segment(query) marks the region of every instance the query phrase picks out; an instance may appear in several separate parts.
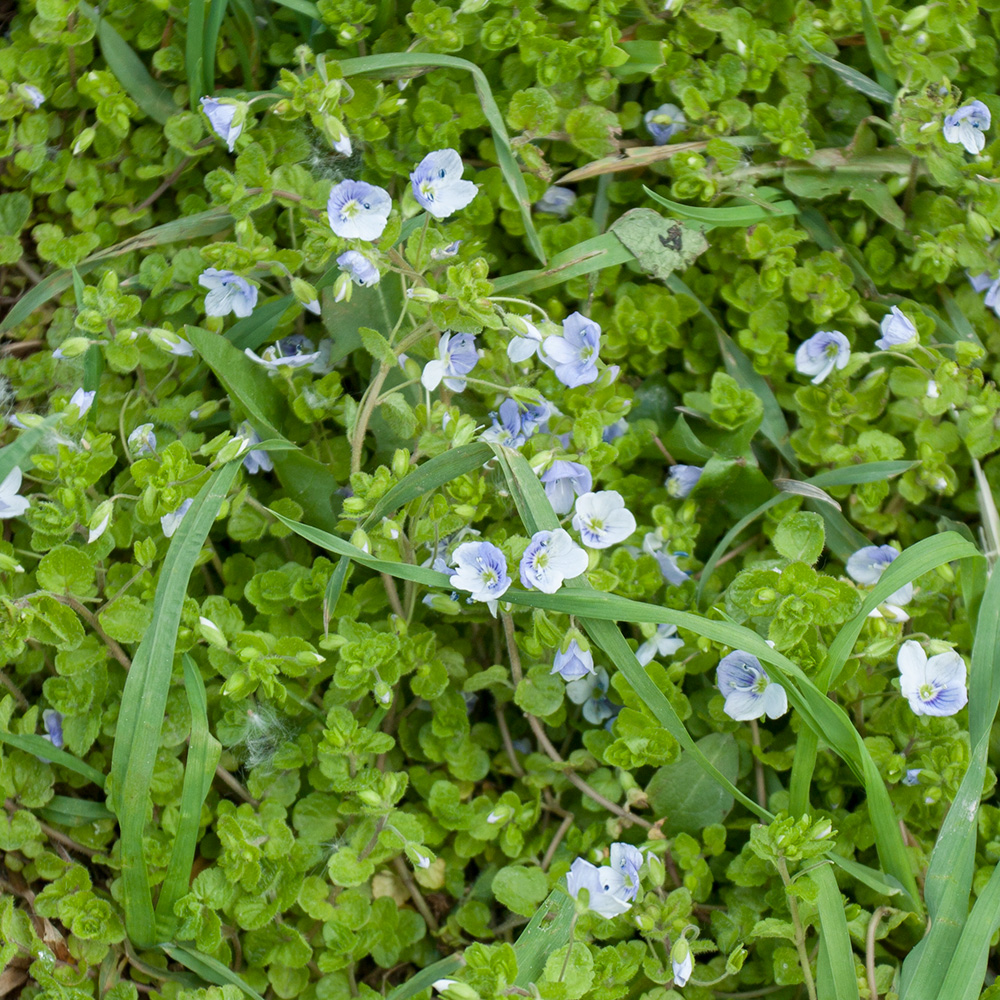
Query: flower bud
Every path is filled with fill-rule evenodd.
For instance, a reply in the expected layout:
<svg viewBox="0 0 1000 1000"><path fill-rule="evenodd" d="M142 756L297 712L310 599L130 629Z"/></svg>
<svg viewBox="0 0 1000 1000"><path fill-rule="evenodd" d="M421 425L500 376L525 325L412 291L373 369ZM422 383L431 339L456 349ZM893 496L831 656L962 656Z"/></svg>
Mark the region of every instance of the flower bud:
<svg viewBox="0 0 1000 1000"><path fill-rule="evenodd" d="M435 859L431 853L424 854L412 844L408 843L404 848L404 852L415 868L428 869Z"/></svg>
<svg viewBox="0 0 1000 1000"><path fill-rule="evenodd" d="M342 271L335 280L334 285L334 302L350 301L353 287L353 282L350 273L346 271Z"/></svg>
<svg viewBox="0 0 1000 1000"><path fill-rule="evenodd" d="M224 649L228 646L228 642L225 636L215 623L205 617L199 616L199 632L205 640L215 647Z"/></svg>
<svg viewBox="0 0 1000 1000"><path fill-rule="evenodd" d="M378 792L373 789L362 789L357 793L360 801L367 806L374 808L382 804L382 799Z"/></svg>
<svg viewBox="0 0 1000 1000"><path fill-rule="evenodd" d="M314 651L307 650L296 653L295 658L296 663L302 666L313 667L318 666L325 662L325 657Z"/></svg>
<svg viewBox="0 0 1000 1000"><path fill-rule="evenodd" d="M292 280L291 285L292 291L298 301L304 305L308 305L318 299L316 289L302 278L297 277Z"/></svg>
<svg viewBox="0 0 1000 1000"><path fill-rule="evenodd" d="M88 338L82 337L70 337L61 344L53 353L53 358L64 359L69 359L77 357L83 354L89 347L91 342Z"/></svg>
<svg viewBox="0 0 1000 1000"><path fill-rule="evenodd" d="M519 336L536 340L540 340L541 336L537 328L524 317L513 313L504 313L503 318L505 325L513 332Z"/></svg>
<svg viewBox="0 0 1000 1000"><path fill-rule="evenodd" d="M412 300L423 303L430 304L437 302L441 297L439 293L432 289L426 286L419 286L407 289L406 293L406 297Z"/></svg>
<svg viewBox="0 0 1000 1000"><path fill-rule="evenodd" d="M74 156L79 156L89 148L96 136L96 130L92 127L86 127L77 136L72 147L72 152Z"/></svg>
<svg viewBox="0 0 1000 1000"><path fill-rule="evenodd" d="M0 572L5 572L24 573L24 568L15 559L8 555L0 553Z"/></svg>
<svg viewBox="0 0 1000 1000"><path fill-rule="evenodd" d="M249 449L249 442L243 438L233 438L220 448L218 452L217 458L220 464L225 464L238 458Z"/></svg>
<svg viewBox="0 0 1000 1000"><path fill-rule="evenodd" d="M353 533L350 540L351 544L360 549L366 554L371 554L371 548L368 534L361 529L356 529Z"/></svg>
<svg viewBox="0 0 1000 1000"><path fill-rule="evenodd" d="M246 697L256 689L256 684L245 671L239 670L231 675L226 682L222 690L222 694L235 700L240 700Z"/></svg>
<svg viewBox="0 0 1000 1000"><path fill-rule="evenodd" d="M113 510L113 502L107 499L96 507L88 523L89 534L88 537L88 544L98 540L106 530L109 524Z"/></svg>

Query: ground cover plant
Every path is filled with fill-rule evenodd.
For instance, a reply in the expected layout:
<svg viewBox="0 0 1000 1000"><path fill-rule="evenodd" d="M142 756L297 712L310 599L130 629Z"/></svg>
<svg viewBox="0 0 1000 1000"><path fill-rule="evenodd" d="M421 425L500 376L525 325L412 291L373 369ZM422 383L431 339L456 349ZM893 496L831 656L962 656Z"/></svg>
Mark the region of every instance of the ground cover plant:
<svg viewBox="0 0 1000 1000"><path fill-rule="evenodd" d="M1000 548L1000 303L997 6L750 0L451 2L73 0L25 0L0 6L0 520L0 786L0 995L59 1000L427 999L664 1000L734 997L961 1000L998 995L1000 808L996 803Z"/></svg>

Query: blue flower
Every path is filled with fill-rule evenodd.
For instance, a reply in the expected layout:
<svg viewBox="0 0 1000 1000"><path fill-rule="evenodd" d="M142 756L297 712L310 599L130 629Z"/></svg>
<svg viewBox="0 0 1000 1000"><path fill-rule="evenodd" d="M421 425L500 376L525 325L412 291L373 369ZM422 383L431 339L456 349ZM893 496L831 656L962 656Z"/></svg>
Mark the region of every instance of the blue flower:
<svg viewBox="0 0 1000 1000"><path fill-rule="evenodd" d="M425 388L432 392L442 381L451 391L460 392L464 390L467 384L464 376L473 370L478 362L479 355L475 345L475 337L470 334L453 335L445 332L440 338L437 349L438 357L425 365L421 377L421 381Z"/></svg>
<svg viewBox="0 0 1000 1000"><path fill-rule="evenodd" d="M291 335L266 348L259 357L250 347L244 350L245 355L257 363L272 371L276 371L283 367L294 368L312 366L320 358L321 352L312 350L313 344L308 338Z"/></svg>
<svg viewBox="0 0 1000 1000"><path fill-rule="evenodd" d="M575 192L570 188L559 186L552 186L546 190L541 199L534 204L534 209L539 212L565 217L569 212L577 199Z"/></svg>
<svg viewBox="0 0 1000 1000"><path fill-rule="evenodd" d="M636 652L636 657L640 664L644 666L657 657L671 656L685 645L684 641L676 635L676 625L659 624L653 637L639 646Z"/></svg>
<svg viewBox="0 0 1000 1000"><path fill-rule="evenodd" d="M620 899L631 902L635 899L640 885L639 872L644 860L642 852L632 845L622 842L616 842L611 845L610 849L609 866L614 874L614 878L611 882L612 890Z"/></svg>
<svg viewBox="0 0 1000 1000"><path fill-rule="evenodd" d="M133 456L136 457L154 452L157 446L156 437L152 423L145 423L135 428L129 435L127 441L128 447Z"/></svg>
<svg viewBox="0 0 1000 1000"><path fill-rule="evenodd" d="M352 142L345 131L333 144L333 149L339 154L346 157L350 157L353 152Z"/></svg>
<svg viewBox="0 0 1000 1000"><path fill-rule="evenodd" d="M32 108L37 109L45 102L46 98L42 91L30 84L23 84L21 87L21 92Z"/></svg>
<svg viewBox="0 0 1000 1000"><path fill-rule="evenodd" d="M914 768L912 769L907 769L905 775L901 780L901 783L908 786L916 786L919 782L919 778L922 772L922 768Z"/></svg>
<svg viewBox="0 0 1000 1000"><path fill-rule="evenodd" d="M542 349L543 336L536 326L525 317L509 314L506 318L508 327L513 330L516 334L508 344L507 353L510 360L515 363L520 363L526 361Z"/></svg>
<svg viewBox="0 0 1000 1000"><path fill-rule="evenodd" d="M602 441L605 443L611 443L626 434L630 428L626 418L621 418L614 423L604 428L602 432Z"/></svg>
<svg viewBox="0 0 1000 1000"><path fill-rule="evenodd" d="M206 315L213 317L223 317L231 313L240 318L245 318L250 316L257 302L258 296L258 289L243 278L236 275L231 271L208 268L199 275L198 284L209 290L205 300Z"/></svg>
<svg viewBox="0 0 1000 1000"><path fill-rule="evenodd" d="M509 397L500 406L498 412L491 412L492 426L480 434L481 440L490 441L513 448L520 448L535 432L538 424L530 419L527 412L522 412L517 402Z"/></svg>
<svg viewBox="0 0 1000 1000"><path fill-rule="evenodd" d="M952 650L929 658L918 642L909 640L902 644L897 659L900 675L900 691L907 699L911 709L916 715L949 716L956 714L968 701L966 686L966 666L961 656Z"/></svg>
<svg viewBox="0 0 1000 1000"><path fill-rule="evenodd" d="M977 293L985 291L1000 280L1000 277L995 276L987 271L974 276L966 272L967 277L972 287Z"/></svg>
<svg viewBox="0 0 1000 1000"><path fill-rule="evenodd" d="M645 126L652 137L656 146L666 145L675 134L685 129L688 123L684 114L678 106L670 103L665 103L658 108L647 112L644 117Z"/></svg>
<svg viewBox="0 0 1000 1000"><path fill-rule="evenodd" d="M578 531L585 546L600 549L606 548L625 540L635 531L636 523L634 515L625 508L623 498L615 491L588 492L579 497L576 502L572 525Z"/></svg>
<svg viewBox="0 0 1000 1000"><path fill-rule="evenodd" d="M717 667L717 681L719 689L725 698L724 712L736 721L746 721L759 718L766 714L768 718L774 719L784 714L788 708L786 692L783 687L771 681L757 657L737 649L722 659Z"/></svg>
<svg viewBox="0 0 1000 1000"><path fill-rule="evenodd" d="M254 449L253 445L261 443L261 438L248 422L242 422L239 428L238 434L246 442L250 449L243 458L243 465L249 474L253 475L263 471L273 471L273 462L268 453L259 449Z"/></svg>
<svg viewBox="0 0 1000 1000"><path fill-rule="evenodd" d="M850 357L850 343L840 331L820 331L801 344L796 352L795 359L796 370L802 374L814 376L811 380L814 385L821 384L835 368L842 369L848 364Z"/></svg>
<svg viewBox="0 0 1000 1000"><path fill-rule="evenodd" d="M669 495L676 498L684 498L688 496L697 484L703 471L702 467L686 465L675 465L669 470L668 477L665 483Z"/></svg>
<svg viewBox="0 0 1000 1000"><path fill-rule="evenodd" d="M897 306L892 306L890 314L883 318L880 329L883 336L874 343L879 350L888 350L892 347L910 343L917 335L916 327Z"/></svg>
<svg viewBox="0 0 1000 1000"><path fill-rule="evenodd" d="M566 694L571 702L583 706L582 713L585 719L593 725L604 725L606 729L610 730L613 720L621 710L620 706L614 705L606 696L609 686L609 678L606 670L601 666L593 673L566 683Z"/></svg>
<svg viewBox="0 0 1000 1000"><path fill-rule="evenodd" d="M600 344L601 329L599 324L575 312L563 321L563 331L561 336L548 336L543 343L544 353L540 355L542 361L554 370L557 377L566 387L573 388L596 381L598 374L597 363Z"/></svg>
<svg viewBox="0 0 1000 1000"><path fill-rule="evenodd" d="M589 649L582 649L576 639L572 639L566 650L557 650L554 657L553 666L549 674L558 674L566 681L574 681L594 672L593 655Z"/></svg>
<svg viewBox="0 0 1000 1000"><path fill-rule="evenodd" d="M177 529L187 512L191 506L193 502L191 498L187 499L174 511L161 516L160 520L163 533L167 538L171 538Z"/></svg>
<svg viewBox="0 0 1000 1000"><path fill-rule="evenodd" d="M592 475L587 467L579 463L563 460L557 460L539 477L545 488L546 494L555 512L560 515L568 513L572 509L574 502L574 496L589 493L592 488Z"/></svg>
<svg viewBox="0 0 1000 1000"><path fill-rule="evenodd" d="M456 256L459 250L462 240L456 240L444 247L439 249L432 249L430 252L430 260L441 261Z"/></svg>
<svg viewBox="0 0 1000 1000"><path fill-rule="evenodd" d="M624 898L616 873L612 868L607 866L599 868L579 856L573 863L566 877L569 894L577 900L582 889L586 889L588 893L588 909L608 919L627 912L631 907L631 902Z"/></svg>
<svg viewBox="0 0 1000 1000"><path fill-rule="evenodd" d="M46 734L43 738L47 739L55 748L62 749L64 745L63 730L63 715L54 709L47 709L42 712L43 718L43 723L46 730Z"/></svg>
<svg viewBox="0 0 1000 1000"><path fill-rule="evenodd" d="M234 150L235 142L242 130L244 123L233 124L237 109L235 105L221 102L215 98L207 97L201 97L201 106L214 132L225 141L230 152Z"/></svg>
<svg viewBox="0 0 1000 1000"><path fill-rule="evenodd" d="M392 207L391 198L386 190L362 181L346 180L336 185L330 192L327 209L330 226L336 235L348 239L355 238L371 242L377 240L383 233Z"/></svg>
<svg viewBox="0 0 1000 1000"><path fill-rule="evenodd" d="M76 406L79 413L79 417L83 417L90 409L96 396L96 390L86 391L79 387L71 397L70 404Z"/></svg>
<svg viewBox="0 0 1000 1000"><path fill-rule="evenodd" d="M348 250L337 257L336 262L343 270L350 274L352 281L359 286L366 287L372 286L378 283L380 279L380 274L378 269L367 256L357 251Z"/></svg>
<svg viewBox="0 0 1000 1000"><path fill-rule="evenodd" d="M468 542L458 546L453 554L454 573L449 581L456 590L470 592L472 600L487 602L495 609L495 603L506 591L511 583L504 554L498 547L488 542Z"/></svg>
<svg viewBox="0 0 1000 1000"><path fill-rule="evenodd" d="M847 573L855 582L868 586L876 585L885 569L901 554L889 545L863 547L850 556L846 564ZM913 583L908 583L889 596L882 607L890 611L889 617L899 621L900 608L912 601L913 591ZM871 616L879 616L877 611ZM907 620L904 613L902 620Z"/></svg>
<svg viewBox="0 0 1000 1000"><path fill-rule="evenodd" d="M944 138L950 143L962 145L969 154L981 153L985 145L985 136L983 132L991 126L991 114L989 109L982 101L977 100L961 107L954 113L945 117L943 129Z"/></svg>
<svg viewBox="0 0 1000 1000"><path fill-rule="evenodd" d="M565 530L539 531L534 534L520 561L520 580L527 589L536 589L549 594L555 593L562 585L565 579L575 578L587 569L589 559L587 555L571 538Z"/></svg>
<svg viewBox="0 0 1000 1000"><path fill-rule="evenodd" d="M410 176L413 193L418 203L436 219L442 220L469 205L478 193L475 183L461 179L464 167L459 153L451 148L430 152L417 166Z"/></svg>

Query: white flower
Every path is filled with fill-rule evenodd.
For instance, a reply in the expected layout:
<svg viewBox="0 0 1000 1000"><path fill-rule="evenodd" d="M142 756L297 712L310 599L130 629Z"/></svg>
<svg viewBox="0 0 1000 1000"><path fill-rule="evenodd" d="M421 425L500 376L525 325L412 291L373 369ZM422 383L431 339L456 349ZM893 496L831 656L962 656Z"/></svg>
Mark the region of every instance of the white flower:
<svg viewBox="0 0 1000 1000"><path fill-rule="evenodd" d="M208 97L202 97L200 102L203 111L208 119L213 131L225 141L230 152L234 150L235 142L242 130L243 126L242 120L234 126L233 122L236 116L237 108L234 104L224 103L214 98Z"/></svg>
<svg viewBox="0 0 1000 1000"><path fill-rule="evenodd" d="M22 516L29 507L29 499L18 495L22 484L22 473L19 467L15 466L0 485L0 519L5 519Z"/></svg>
<svg viewBox="0 0 1000 1000"><path fill-rule="evenodd" d="M913 712L918 715L949 716L956 714L968 701L966 686L966 666L961 656L952 650L929 658L918 642L909 639L901 647L896 660L900 671L900 686L902 694L906 697Z"/></svg>
<svg viewBox="0 0 1000 1000"><path fill-rule="evenodd" d="M348 239L359 239L371 242L377 240L384 230L392 207L390 195L383 189L362 181L346 180L334 186L329 196L327 210L330 225L336 235Z"/></svg>
<svg viewBox="0 0 1000 1000"><path fill-rule="evenodd" d="M675 625L659 624L655 635L637 648L636 657L640 664L644 666L657 657L671 656L684 646L684 641L676 636L677 629Z"/></svg>
<svg viewBox="0 0 1000 1000"><path fill-rule="evenodd" d="M469 205L478 192L474 183L462 179L463 165L459 152L449 148L432 152L425 157L410 175L413 194L420 205L436 219L444 219Z"/></svg>
<svg viewBox="0 0 1000 1000"><path fill-rule="evenodd" d="M888 350L892 347L911 343L917 336L917 331L915 326L903 312L896 306L892 306L890 313L883 318L880 326L882 337L875 341L875 346L880 350Z"/></svg>
<svg viewBox="0 0 1000 1000"><path fill-rule="evenodd" d="M145 423L135 428L129 435L127 441L128 447L133 456L136 457L154 452L157 444L153 423Z"/></svg>
<svg viewBox="0 0 1000 1000"><path fill-rule="evenodd" d="M847 573L855 582L869 586L876 584L885 570L898 557L900 553L887 544L880 546L867 546L858 550L850 556L846 564ZM906 583L886 599L883 609L892 611L886 616L889 620L905 621L909 618L900 609L912 600L913 592L913 583ZM869 617L880 617L876 610Z"/></svg>
<svg viewBox="0 0 1000 1000"><path fill-rule="evenodd" d="M498 547L488 542L469 542L458 545L453 554L455 572L450 578L451 586L458 590L469 592L473 600L493 603L506 592L511 583L504 554Z"/></svg>
<svg viewBox="0 0 1000 1000"><path fill-rule="evenodd" d="M933 399L939 398L940 394L939 388L935 380L931 379L928 382L926 390L926 397Z"/></svg>
<svg viewBox="0 0 1000 1000"><path fill-rule="evenodd" d="M717 674L718 687L725 699L724 712L736 721L747 721L765 716L774 720L784 714L788 708L786 691L780 685L771 681L757 657L737 649L722 659L718 665Z"/></svg>
<svg viewBox="0 0 1000 1000"><path fill-rule="evenodd" d="M248 347L244 351L245 355L271 371L277 371L283 367L295 368L309 366L315 363L320 357L321 351L307 352L295 348L294 353L284 354L283 342L279 342L266 348L260 357ZM297 348L300 345L292 345Z"/></svg>
<svg viewBox="0 0 1000 1000"><path fill-rule="evenodd" d="M23 94L28 102L34 109L38 109L46 99L45 95L37 88L30 84L23 84L21 88Z"/></svg>
<svg viewBox="0 0 1000 1000"><path fill-rule="evenodd" d="M79 387L73 394L70 400L70 404L75 405L78 409L80 418L88 412L92 405L96 395L96 391L86 391Z"/></svg>
<svg viewBox="0 0 1000 1000"><path fill-rule="evenodd" d="M603 549L623 541L635 531L636 521L632 513L625 508L623 498L615 491L588 492L579 497L576 502L572 525L580 534L584 545L591 548Z"/></svg>
<svg viewBox="0 0 1000 1000"><path fill-rule="evenodd" d="M983 151L985 144L984 131L990 127L991 115L989 108L981 101L975 100L969 104L961 107L954 113L945 117L943 128L943 136L949 143L962 145L968 153L975 155Z"/></svg>
<svg viewBox="0 0 1000 1000"><path fill-rule="evenodd" d="M842 369L848 364L850 357L850 343L840 331L820 331L801 344L796 352L795 358L796 370L801 374L814 376L811 380L813 384L821 384L835 368Z"/></svg>
<svg viewBox="0 0 1000 1000"><path fill-rule="evenodd" d="M231 271L208 268L199 275L198 283L209 291L205 299L205 307L206 315L212 317L223 317L231 313L240 318L250 317L258 298L258 289L243 278L236 275Z"/></svg>
<svg viewBox="0 0 1000 1000"><path fill-rule="evenodd" d="M191 506L193 502L191 498L187 499L174 511L161 516L160 520L162 529L165 537L171 538L177 529L187 512Z"/></svg>
<svg viewBox="0 0 1000 1000"><path fill-rule="evenodd" d="M586 552L576 544L565 530L541 531L534 534L520 561L520 580L527 589L536 589L549 594L555 593L562 585L564 580L577 577L587 569L588 559Z"/></svg>
<svg viewBox="0 0 1000 1000"><path fill-rule="evenodd" d="M693 970L693 960L690 948L685 938L681 937L672 949L671 956L672 972L675 986L684 987L687 983Z"/></svg>
<svg viewBox="0 0 1000 1000"><path fill-rule="evenodd" d="M516 334L508 344L507 351L509 359L516 364L526 361L542 349L543 336L536 326L525 317L509 315L507 319L508 325Z"/></svg>
<svg viewBox="0 0 1000 1000"><path fill-rule="evenodd" d="M588 908L602 916L609 919L626 912L631 908L631 902L625 899L617 883L616 872L610 867L599 868L579 856L573 863L567 877L567 888L571 896L576 899L583 888L588 890Z"/></svg>

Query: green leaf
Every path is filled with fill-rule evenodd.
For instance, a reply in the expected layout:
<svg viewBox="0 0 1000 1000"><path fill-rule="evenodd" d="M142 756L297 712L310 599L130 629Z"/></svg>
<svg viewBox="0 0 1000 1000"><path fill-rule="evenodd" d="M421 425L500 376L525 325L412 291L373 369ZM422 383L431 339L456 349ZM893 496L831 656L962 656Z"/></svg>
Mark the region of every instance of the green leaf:
<svg viewBox="0 0 1000 1000"><path fill-rule="evenodd" d="M498 901L513 912L525 916L532 916L537 910L539 905L548 895L548 880L542 869L517 866L510 866L500 870L493 879L492 890Z"/></svg>
<svg viewBox="0 0 1000 1000"><path fill-rule="evenodd" d="M185 55L185 68L189 91L189 101L192 108L197 108L199 99L204 92L205 32L206 0L192 0L187 6L186 42ZM214 50L210 56L214 63Z"/></svg>
<svg viewBox="0 0 1000 1000"><path fill-rule="evenodd" d="M205 23L204 29L202 54L204 77L204 92L209 94L213 93L215 82L215 67L219 33L226 14L228 0L211 0L211 4Z"/></svg>
<svg viewBox="0 0 1000 1000"><path fill-rule="evenodd" d="M374 55L340 61L339 65L345 77L367 74L391 74L398 70L443 67L467 71L471 74L485 116L490 126L501 171L518 205L528 241L535 255L544 265L548 261L534 225L527 188L511 147L503 117L494 99L487 79L481 68L472 62L452 56L427 52L408 52Z"/></svg>
<svg viewBox="0 0 1000 1000"><path fill-rule="evenodd" d="M665 279L674 271L686 269L709 247L701 232L670 221L650 209L636 208L625 213L611 226L611 230L634 255L639 265L648 273L661 280Z"/></svg>
<svg viewBox="0 0 1000 1000"><path fill-rule="evenodd" d="M0 743L4 743L40 758L62 766L103 788L105 783L105 775L65 751L55 748L52 743L40 736L28 734L24 735L12 734L0 731Z"/></svg>
<svg viewBox="0 0 1000 1000"><path fill-rule="evenodd" d="M493 282L496 293L506 295L515 291L520 294L527 295L563 282L572 278L636 260L634 254L611 232L581 242L573 247L554 256L544 269L526 271L499 277Z"/></svg>
<svg viewBox="0 0 1000 1000"><path fill-rule="evenodd" d="M726 788L715 782L689 753L682 751L680 760L657 769L645 790L655 815L667 817L663 827L671 836L681 833L697 834L708 825L724 822L734 804L734 798ZM739 755L735 739L729 733L711 733L695 742L698 749L731 783L736 783L739 767Z"/></svg>
<svg viewBox="0 0 1000 1000"><path fill-rule="evenodd" d="M153 604L152 622L136 652L123 691L112 757L113 795L112 805L120 820L122 871L126 904L126 925L130 939L140 948L152 947L159 939L155 924L143 843L147 800L155 766L172 672L176 641L189 578L214 521L236 477L240 464L234 461L216 471L198 493L171 540L161 570Z"/></svg>
<svg viewBox="0 0 1000 1000"><path fill-rule="evenodd" d="M793 215L798 214L798 207L789 200L758 205L711 208L685 205L663 197L644 185L644 190L649 197L682 218L705 224L709 229L717 227L749 227L774 217Z"/></svg>
<svg viewBox="0 0 1000 1000"><path fill-rule="evenodd" d="M855 960L843 901L834 873L828 865L823 866L810 872L810 876L818 887L817 906L820 924L820 950L818 959L816 984L818 995L831 1000L859 1000L858 980L855 971Z"/></svg>
<svg viewBox="0 0 1000 1000"><path fill-rule="evenodd" d="M102 820L115 819L115 814L106 808L102 803L87 799L82 799L59 795L53 795L44 808L35 810L39 817L48 822L70 827L84 825Z"/></svg>
<svg viewBox="0 0 1000 1000"><path fill-rule="evenodd" d="M790 560L797 560L812 565L817 561L822 552L825 538L823 519L818 514L800 511L790 514L782 520L775 532L773 539L773 545L780 555Z"/></svg>
<svg viewBox="0 0 1000 1000"><path fill-rule="evenodd" d="M205 955L190 946L176 943L159 945L163 951L170 957L201 977L205 982L221 986L235 985L253 1000L263 1000L262 996L252 988L236 973L211 956Z"/></svg>
<svg viewBox="0 0 1000 1000"><path fill-rule="evenodd" d="M112 26L97 10L85 2L80 2L79 9L96 24L98 39L102 53L109 68L135 103L152 119L162 125L178 110L171 97L171 92L153 79L141 59Z"/></svg>
<svg viewBox="0 0 1000 1000"><path fill-rule="evenodd" d="M817 50L807 42L803 41L803 46L812 58L830 69L848 86L858 91L868 97L891 106L895 99L893 94L858 71Z"/></svg>

